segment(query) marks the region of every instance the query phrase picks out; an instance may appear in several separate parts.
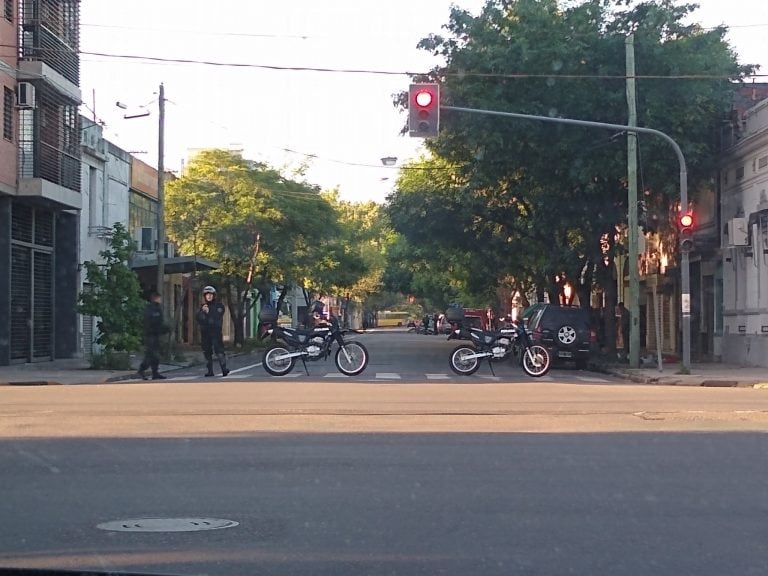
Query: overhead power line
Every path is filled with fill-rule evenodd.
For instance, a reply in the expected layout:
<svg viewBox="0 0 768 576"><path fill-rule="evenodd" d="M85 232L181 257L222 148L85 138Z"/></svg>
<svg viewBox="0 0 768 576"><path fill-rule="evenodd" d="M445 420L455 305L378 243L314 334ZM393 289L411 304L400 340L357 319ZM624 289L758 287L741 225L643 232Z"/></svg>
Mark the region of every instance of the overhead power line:
<svg viewBox="0 0 768 576"><path fill-rule="evenodd" d="M154 56L123 54L113 54L102 52L81 51L80 55L85 55L109 58L178 64L187 64L226 67L263 69L283 71L301 71L356 74L413 76L424 76L429 73L424 72L344 68L270 65L264 64L227 62L197 59L177 58L169 58ZM441 71L440 74L444 76L493 78L506 79L552 78L573 79L598 79L617 80L628 79L625 74L553 74L511 73L471 72L471 71L451 73ZM675 75L634 75L636 79L716 80L728 80L731 76L699 74L677 74ZM755 77L768 76L768 74L754 74Z"/></svg>

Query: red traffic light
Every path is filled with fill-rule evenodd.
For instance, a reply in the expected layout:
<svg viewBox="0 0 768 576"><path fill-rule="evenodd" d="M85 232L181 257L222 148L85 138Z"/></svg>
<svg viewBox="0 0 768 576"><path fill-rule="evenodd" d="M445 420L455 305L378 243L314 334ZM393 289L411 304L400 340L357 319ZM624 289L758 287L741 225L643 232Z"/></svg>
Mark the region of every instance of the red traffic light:
<svg viewBox="0 0 768 576"><path fill-rule="evenodd" d="M693 225L693 216L689 213L685 213L680 216L679 221L681 228L691 228Z"/></svg>
<svg viewBox="0 0 768 576"><path fill-rule="evenodd" d="M409 135L413 137L437 137L439 132L439 106L440 100L439 85L435 83L418 83L409 85L409 98L408 102L409 116Z"/></svg>
<svg viewBox="0 0 768 576"><path fill-rule="evenodd" d="M433 100L433 96L431 92L426 90L422 90L417 92L414 98L416 104L421 107L426 107L430 106Z"/></svg>

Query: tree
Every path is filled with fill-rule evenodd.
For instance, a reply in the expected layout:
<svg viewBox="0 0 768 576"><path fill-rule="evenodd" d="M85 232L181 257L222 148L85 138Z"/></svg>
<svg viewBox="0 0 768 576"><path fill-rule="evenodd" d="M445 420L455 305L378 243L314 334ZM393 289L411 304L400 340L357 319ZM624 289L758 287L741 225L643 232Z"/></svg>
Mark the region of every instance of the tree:
<svg viewBox="0 0 768 576"><path fill-rule="evenodd" d="M696 5L676 6L669 0L631 4L623 0L589 0L576 4L545 0L488 1L479 17L454 7L447 25L447 36L433 35L421 41L420 46L445 60L446 64L415 80L440 81L443 104L537 115L566 117L626 125L625 66L624 40L630 31L635 35L639 124L664 131L680 144L686 156L692 198L698 186L709 186L716 164L718 131L734 90L734 83L754 68L740 65L724 38L726 28L707 29L682 23ZM618 254L617 229L626 223L626 147L624 135L555 124L498 118L444 111L439 137L426 143L433 156L450 167L453 184L439 183L421 185L423 197L410 202L415 207L428 195L437 195L428 205L440 209L442 220L452 218L466 247L495 268L498 254L506 264L498 271L536 286L536 292L557 294L564 278L575 285L584 306L595 283L608 291L615 287L614 257ZM640 137L641 185L646 195L663 200L657 203L667 207L677 199L677 159L665 142L649 137ZM424 234L450 249L458 239L432 235L427 222ZM392 207L404 210L403 189L398 189ZM493 276L475 268L472 277L490 282ZM395 229L405 233L394 214ZM462 202L449 202L459 192Z"/></svg>
<svg viewBox="0 0 768 576"><path fill-rule="evenodd" d="M146 303L142 297L139 281L135 273L129 266L129 261L135 248L131 236L122 224L116 222L113 226L108 249L100 252L103 262L86 261L84 265L89 289L80 293L78 309L79 313L97 317L98 334L96 341L107 353L139 350L142 341L143 311Z"/></svg>
<svg viewBox="0 0 768 576"><path fill-rule="evenodd" d="M227 303L235 329L235 345L244 343L244 318L256 301L248 299L252 290L256 290L262 299L267 299L273 283L284 287L283 294L292 286L310 287L328 269L338 268L339 248L334 242L340 236L336 213L317 187L285 177L278 171L264 164L248 160L225 150L207 150L198 154L188 165L182 177L167 184L166 213L168 233L184 253L205 257L219 263L219 268L207 276L214 282Z"/></svg>

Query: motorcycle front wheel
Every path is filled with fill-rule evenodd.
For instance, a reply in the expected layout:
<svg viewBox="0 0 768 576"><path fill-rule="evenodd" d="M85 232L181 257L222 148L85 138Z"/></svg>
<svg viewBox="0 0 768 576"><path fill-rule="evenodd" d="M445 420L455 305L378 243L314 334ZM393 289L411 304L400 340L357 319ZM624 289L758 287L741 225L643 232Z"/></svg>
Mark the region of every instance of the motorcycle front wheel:
<svg viewBox="0 0 768 576"><path fill-rule="evenodd" d="M369 358L368 352L364 345L356 341L348 341L338 349L335 356L335 363L339 371L348 376L352 376L360 374L367 366Z"/></svg>
<svg viewBox="0 0 768 576"><path fill-rule="evenodd" d="M450 356L450 367L456 374L463 375L470 375L474 373L478 370L480 363L479 358L475 357L470 358L466 358L467 356L475 354L476 350L472 347L467 345L460 345L454 349Z"/></svg>
<svg viewBox="0 0 768 576"><path fill-rule="evenodd" d="M530 348L523 349L521 362L523 370L530 376L535 377L540 377L545 375L550 369L550 356L547 350L542 346L533 344Z"/></svg>
<svg viewBox="0 0 768 576"><path fill-rule="evenodd" d="M281 344L274 344L265 350L262 362L264 369L270 374L274 376L280 376L285 375L291 372L295 365L295 357L289 356L290 351Z"/></svg>

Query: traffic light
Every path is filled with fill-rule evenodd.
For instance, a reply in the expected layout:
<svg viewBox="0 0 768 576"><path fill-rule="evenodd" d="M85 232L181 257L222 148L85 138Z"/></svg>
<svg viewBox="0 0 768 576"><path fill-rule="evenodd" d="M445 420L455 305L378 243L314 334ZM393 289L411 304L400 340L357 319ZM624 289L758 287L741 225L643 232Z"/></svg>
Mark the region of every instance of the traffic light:
<svg viewBox="0 0 768 576"><path fill-rule="evenodd" d="M437 137L439 129L439 85L432 83L420 83L409 85L409 100L408 104L409 114L409 135L412 137Z"/></svg>
<svg viewBox="0 0 768 576"><path fill-rule="evenodd" d="M689 212L680 215L678 220L680 231L680 248L681 252L691 252L694 246L693 232L694 222L693 215Z"/></svg>

